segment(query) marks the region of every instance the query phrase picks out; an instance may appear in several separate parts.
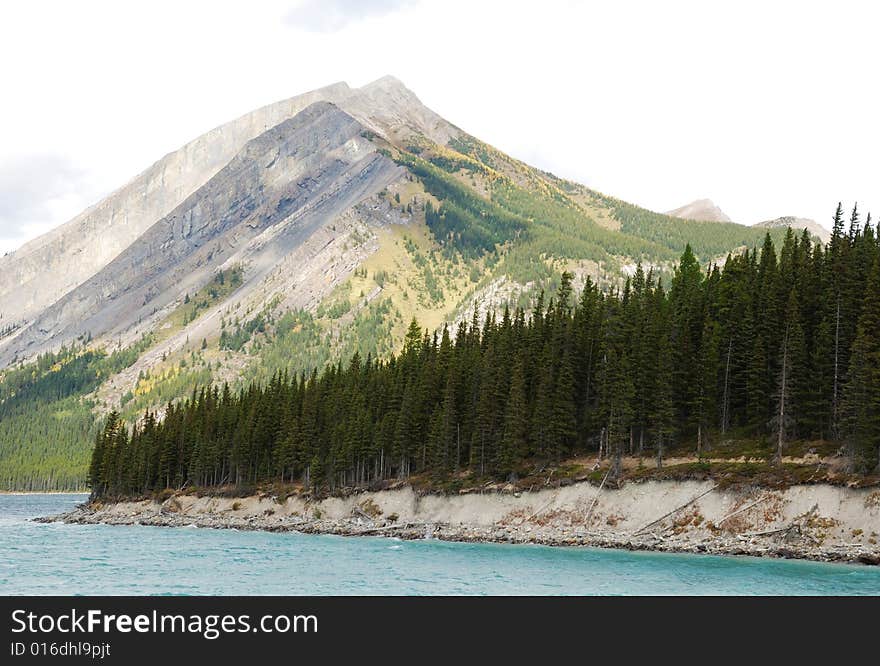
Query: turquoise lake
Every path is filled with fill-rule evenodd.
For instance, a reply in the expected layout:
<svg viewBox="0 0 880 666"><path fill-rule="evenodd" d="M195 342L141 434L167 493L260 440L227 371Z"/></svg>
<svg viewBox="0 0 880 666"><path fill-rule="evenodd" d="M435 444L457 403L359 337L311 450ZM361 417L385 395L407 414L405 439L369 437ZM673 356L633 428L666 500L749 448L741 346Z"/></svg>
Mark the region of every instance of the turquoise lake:
<svg viewBox="0 0 880 666"><path fill-rule="evenodd" d="M595 549L489 544L462 544L433 541L401 541L385 538L361 538L186 528L92 526L33 523L30 518L67 511L86 498L82 495L0 495L0 595L15 595L439 595L880 595L880 567L750 558L665 554Z"/></svg>

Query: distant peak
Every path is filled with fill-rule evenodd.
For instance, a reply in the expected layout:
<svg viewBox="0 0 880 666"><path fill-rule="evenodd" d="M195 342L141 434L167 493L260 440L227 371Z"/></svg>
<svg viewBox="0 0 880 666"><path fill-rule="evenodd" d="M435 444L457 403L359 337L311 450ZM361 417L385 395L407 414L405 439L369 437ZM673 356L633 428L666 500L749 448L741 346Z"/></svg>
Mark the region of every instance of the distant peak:
<svg viewBox="0 0 880 666"><path fill-rule="evenodd" d="M679 208L667 212L666 214L670 216L689 220L723 222L733 222L711 199L705 198L696 200Z"/></svg>
<svg viewBox="0 0 880 666"><path fill-rule="evenodd" d="M357 91L366 96L374 99L383 98L392 99L409 104L417 103L421 104L418 98L413 91L408 88L404 83L395 77L390 75L386 75L361 87Z"/></svg>
<svg viewBox="0 0 880 666"><path fill-rule="evenodd" d="M362 89L375 89L377 88L388 89L392 88L408 90L401 80L391 75L386 75L365 85Z"/></svg>
<svg viewBox="0 0 880 666"><path fill-rule="evenodd" d="M372 130L390 140L409 143L412 135L421 135L441 145L445 145L453 137L458 135L457 129L424 105L414 92L407 88L400 80L393 76L386 75L355 90L340 103L341 108L356 118Z"/></svg>
<svg viewBox="0 0 880 666"><path fill-rule="evenodd" d="M821 225L812 219L793 216L782 216L777 218L756 223L755 227L771 228L788 227L795 231L801 231L806 228L811 235L818 237L823 242L828 242L831 236L830 232Z"/></svg>

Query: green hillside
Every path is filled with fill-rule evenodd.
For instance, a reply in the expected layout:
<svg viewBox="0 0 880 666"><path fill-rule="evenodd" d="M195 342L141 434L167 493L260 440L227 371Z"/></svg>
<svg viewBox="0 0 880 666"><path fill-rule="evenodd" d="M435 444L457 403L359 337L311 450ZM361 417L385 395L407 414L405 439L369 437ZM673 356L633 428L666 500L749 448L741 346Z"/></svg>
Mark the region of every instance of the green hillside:
<svg viewBox="0 0 880 666"><path fill-rule="evenodd" d="M402 348L408 322L414 318L431 330L469 316L486 292L503 283L508 290L502 301L528 309L540 290L552 298L565 270L575 264L604 291L621 288L637 262L653 269L655 277L667 279L688 241L702 267L732 251L760 247L767 232L738 225L687 221L651 212L527 166L468 136L443 147L423 139L401 147L381 142L383 151L410 172L402 193L383 195L390 204L413 216L410 225L376 230L379 249L313 311L284 311L279 298L252 312L229 312L218 339L192 340L185 351L169 355L119 390L107 388L106 379L130 366L146 351L199 319L209 308L227 301L240 283L239 268L219 274L211 283L192 295L150 335L128 349L109 352L88 342L0 372L0 489L54 489L82 487L93 438L110 409L117 409L129 424L147 409L164 410L168 403L191 395L205 385L228 383L234 390L252 381L265 382L280 370L291 377L322 370L330 363L347 363L352 357L385 359ZM787 230L772 229L771 239L780 246Z"/></svg>

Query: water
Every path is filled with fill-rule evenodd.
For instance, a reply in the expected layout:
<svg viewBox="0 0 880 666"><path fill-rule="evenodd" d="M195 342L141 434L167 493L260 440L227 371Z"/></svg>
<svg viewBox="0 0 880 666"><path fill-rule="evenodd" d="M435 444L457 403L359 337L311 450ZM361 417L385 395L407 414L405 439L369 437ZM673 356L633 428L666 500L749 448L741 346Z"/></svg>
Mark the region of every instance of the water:
<svg viewBox="0 0 880 666"><path fill-rule="evenodd" d="M0 495L0 595L44 594L327 595L403 595L426 594L477 595L711 594L818 595L880 595L880 567L747 558L646 553L595 549L487 544L460 544L435 541L401 541L385 538L357 538L185 528L94 526L32 523L27 518L63 512L86 498L82 495Z"/></svg>

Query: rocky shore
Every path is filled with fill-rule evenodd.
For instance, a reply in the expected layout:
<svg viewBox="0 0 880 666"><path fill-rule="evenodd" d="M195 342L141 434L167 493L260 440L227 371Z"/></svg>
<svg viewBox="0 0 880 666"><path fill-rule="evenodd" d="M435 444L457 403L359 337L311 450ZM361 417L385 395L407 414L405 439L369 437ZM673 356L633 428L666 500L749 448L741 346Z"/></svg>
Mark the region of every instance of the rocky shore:
<svg viewBox="0 0 880 666"><path fill-rule="evenodd" d="M587 483L532 493L472 493L458 496L420 495L407 488L312 501L296 496L283 499L267 496L228 498L177 495L161 503L149 500L108 504L85 504L69 513L39 520L83 524L133 525L212 528L352 536L384 536L405 539L436 539L449 541L580 546L669 552L797 558L817 561L880 564L880 492L818 485L775 490L756 488L723 491L710 482L649 482L612 490L598 490Z"/></svg>

